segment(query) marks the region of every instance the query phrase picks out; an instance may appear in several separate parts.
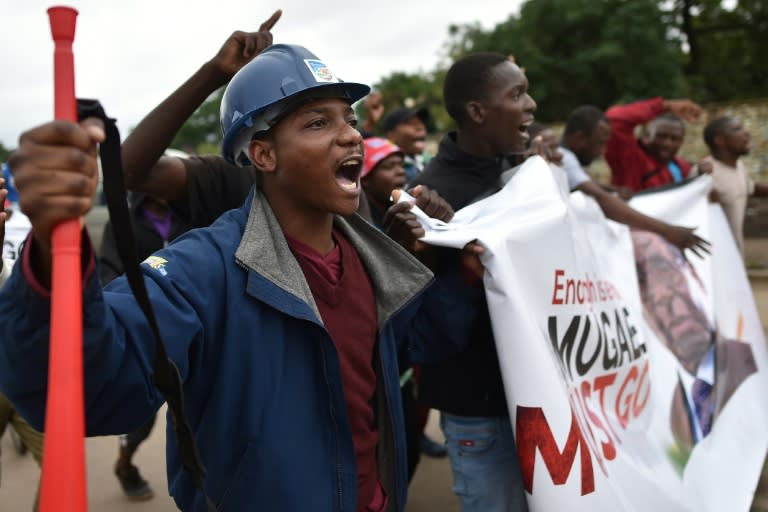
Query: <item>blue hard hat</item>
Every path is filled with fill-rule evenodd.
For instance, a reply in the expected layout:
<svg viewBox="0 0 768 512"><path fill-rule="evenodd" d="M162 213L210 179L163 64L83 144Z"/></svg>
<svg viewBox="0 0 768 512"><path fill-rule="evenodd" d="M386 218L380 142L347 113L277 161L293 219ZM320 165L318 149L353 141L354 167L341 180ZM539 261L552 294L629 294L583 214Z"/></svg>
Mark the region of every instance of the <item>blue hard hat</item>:
<svg viewBox="0 0 768 512"><path fill-rule="evenodd" d="M289 44L274 44L264 50L236 74L229 83L223 95L220 110L220 120L223 133L222 154L229 162L244 165L248 164L247 147L254 134L268 130L281 117L297 106L300 100L311 98L343 98L352 103L370 93L370 87L361 83L344 82L337 77L323 61L303 47Z"/></svg>

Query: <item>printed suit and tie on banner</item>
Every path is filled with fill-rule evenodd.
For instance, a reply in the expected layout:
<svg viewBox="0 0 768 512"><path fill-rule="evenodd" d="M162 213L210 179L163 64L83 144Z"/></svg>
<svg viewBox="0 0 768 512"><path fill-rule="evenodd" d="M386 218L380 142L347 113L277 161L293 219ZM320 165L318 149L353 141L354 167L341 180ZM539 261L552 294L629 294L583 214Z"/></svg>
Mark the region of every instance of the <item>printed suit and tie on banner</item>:
<svg viewBox="0 0 768 512"><path fill-rule="evenodd" d="M698 234L712 242L712 256L701 259L691 254L685 259L676 248L655 234L631 230L605 218L595 201L578 192L567 194L556 171L538 156L527 160L500 192L459 211L449 225L424 219L427 243L459 248L476 238L484 247L485 288L529 505L532 511L580 510L748 511L768 445L768 356L762 329L740 255L720 208L708 203L709 177L703 177L673 189L637 196L630 204L642 212L677 225L698 226Z"/></svg>

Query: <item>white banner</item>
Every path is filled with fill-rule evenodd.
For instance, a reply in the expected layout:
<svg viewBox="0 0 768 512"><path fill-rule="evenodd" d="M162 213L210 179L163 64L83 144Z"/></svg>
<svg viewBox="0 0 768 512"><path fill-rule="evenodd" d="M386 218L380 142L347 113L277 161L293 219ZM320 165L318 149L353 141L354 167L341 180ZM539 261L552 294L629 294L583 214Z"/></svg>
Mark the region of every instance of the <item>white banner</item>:
<svg viewBox="0 0 768 512"><path fill-rule="evenodd" d="M21 212L17 205L14 205L10 218L6 221L5 230L5 237L3 241L2 256L4 259L15 261L19 256L23 243L32 227L28 217Z"/></svg>
<svg viewBox="0 0 768 512"><path fill-rule="evenodd" d="M768 360L763 333L741 260L720 209L706 202L709 181L705 177L680 188L638 197L632 203L637 209L672 223L698 227L698 233L713 242L713 256L702 260L691 255L689 266L663 238L644 232L634 233L634 244L642 253L639 282L630 230L605 218L595 202L580 193L566 194L559 176L539 157L529 159L498 194L460 210L450 224L427 222L427 243L459 248L475 238L484 246L485 286L513 426L531 510L748 511L768 444ZM696 384L698 377L710 385Z"/></svg>

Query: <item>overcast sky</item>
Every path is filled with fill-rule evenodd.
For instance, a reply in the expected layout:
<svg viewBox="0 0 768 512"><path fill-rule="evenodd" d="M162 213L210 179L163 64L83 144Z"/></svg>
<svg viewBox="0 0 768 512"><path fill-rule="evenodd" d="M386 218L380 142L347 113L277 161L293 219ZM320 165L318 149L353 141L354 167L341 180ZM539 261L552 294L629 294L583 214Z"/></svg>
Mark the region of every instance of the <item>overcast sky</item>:
<svg viewBox="0 0 768 512"><path fill-rule="evenodd" d="M441 54L441 48L448 39L448 25L479 21L486 30L518 11L521 0L356 0L210 0L73 0L69 2L44 2L40 0L0 0L0 70L0 140L6 147L15 148L21 131L52 118L52 44L46 9L53 4L70 5L79 11L74 46L77 96L101 99L110 116L117 118L123 135L217 51L229 34L235 30L254 30L277 8L283 8L283 16L273 30L275 42L296 43L307 47L325 61L342 79L372 84L393 71L431 71Z"/></svg>

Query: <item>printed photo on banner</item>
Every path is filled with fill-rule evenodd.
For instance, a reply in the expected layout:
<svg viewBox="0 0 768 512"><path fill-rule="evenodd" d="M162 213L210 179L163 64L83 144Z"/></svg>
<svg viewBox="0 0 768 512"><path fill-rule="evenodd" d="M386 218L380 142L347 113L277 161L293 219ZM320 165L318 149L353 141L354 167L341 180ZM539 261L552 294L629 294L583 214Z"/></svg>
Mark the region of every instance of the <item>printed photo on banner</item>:
<svg viewBox="0 0 768 512"><path fill-rule="evenodd" d="M709 434L718 416L740 384L758 369L750 345L740 340L728 339L719 332L716 320L709 306L712 302L702 280L689 260L682 255L679 249L657 235L646 232L633 232L632 236L641 294L646 319L656 337L679 361L678 382L674 392L670 413L670 427L677 444L669 453L683 468L693 446Z"/></svg>

